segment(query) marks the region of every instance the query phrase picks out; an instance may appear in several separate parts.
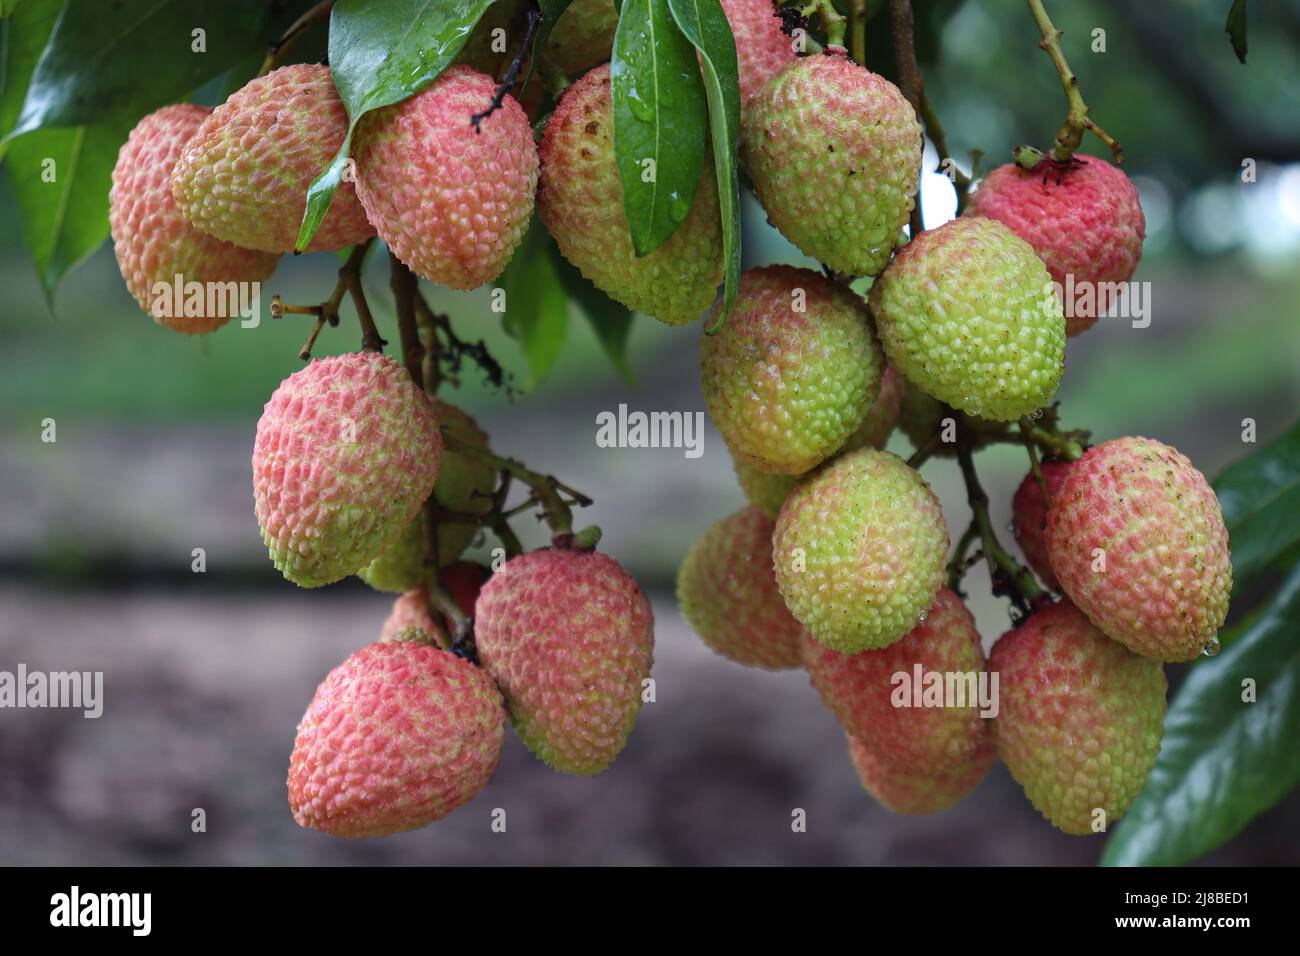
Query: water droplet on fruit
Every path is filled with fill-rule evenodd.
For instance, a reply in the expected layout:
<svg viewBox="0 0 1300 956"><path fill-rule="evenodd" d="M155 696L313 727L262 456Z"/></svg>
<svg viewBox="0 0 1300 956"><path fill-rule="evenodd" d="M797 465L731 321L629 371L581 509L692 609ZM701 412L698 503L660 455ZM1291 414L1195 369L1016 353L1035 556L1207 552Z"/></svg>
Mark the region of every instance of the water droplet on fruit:
<svg viewBox="0 0 1300 956"><path fill-rule="evenodd" d="M1218 654L1222 646L1216 636L1207 641L1202 650L1202 654L1208 657L1212 657Z"/></svg>

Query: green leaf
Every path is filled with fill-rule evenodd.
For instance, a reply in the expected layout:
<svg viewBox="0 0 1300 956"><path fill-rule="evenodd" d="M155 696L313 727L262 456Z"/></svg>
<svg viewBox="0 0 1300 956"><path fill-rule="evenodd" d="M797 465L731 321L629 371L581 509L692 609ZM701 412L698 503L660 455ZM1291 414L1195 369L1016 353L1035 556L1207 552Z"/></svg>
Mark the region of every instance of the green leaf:
<svg viewBox="0 0 1300 956"><path fill-rule="evenodd" d="M21 0L0 0L0 18L10 17L19 4Z"/></svg>
<svg viewBox="0 0 1300 956"><path fill-rule="evenodd" d="M1300 542L1300 421L1290 431L1268 446L1238 461L1225 470L1214 484L1230 536L1234 574L1234 593L1240 593L1260 572L1269 568L1277 558Z"/></svg>
<svg viewBox="0 0 1300 956"><path fill-rule="evenodd" d="M1234 53L1242 64L1246 64L1247 48L1247 7L1246 0L1233 0L1224 28L1228 34Z"/></svg>
<svg viewBox="0 0 1300 956"><path fill-rule="evenodd" d="M724 248L725 280L723 307L718 321L710 332L720 329L735 299L739 282L741 261L740 198L737 165L739 145L740 99L736 49L730 26L719 0L668 0L673 17L684 35L700 52L707 98L714 166L721 211Z"/></svg>
<svg viewBox="0 0 1300 956"><path fill-rule="evenodd" d="M549 243L549 255L569 299L578 305L593 328L604 351L622 378L629 384L635 384L635 377L627 357L627 347L634 316L632 312L600 291L560 254L558 247L553 240Z"/></svg>
<svg viewBox="0 0 1300 956"><path fill-rule="evenodd" d="M199 0L116 0L111 5L98 0L67 0L35 69L17 120L7 136L41 128L130 123L159 106L184 99L189 92L226 69L253 48L267 46L310 0L271 4L261 0L227 0L219 5Z"/></svg>
<svg viewBox="0 0 1300 956"><path fill-rule="evenodd" d="M462 2L423 0L338 0L330 15L329 56L333 77L350 119L348 134L330 165L309 187L305 213L296 245L304 250L326 215L333 195L344 175L355 127L366 112L405 100L435 81L457 57L469 36L493 0Z"/></svg>
<svg viewBox="0 0 1300 956"><path fill-rule="evenodd" d="M19 12L0 25L0 35L3 39L3 70L0 74L0 136L14 127L21 112L35 67L51 36L66 0L27 0ZM9 142L0 138L0 160L5 156Z"/></svg>
<svg viewBox="0 0 1300 956"><path fill-rule="evenodd" d="M105 125L66 129L45 129L33 131L10 142L6 165L11 187L23 225L23 238L33 258L43 288L49 301L62 276L99 246L108 234L108 195L113 167L126 130Z"/></svg>
<svg viewBox="0 0 1300 956"><path fill-rule="evenodd" d="M535 217L524 239L498 283L505 293L504 329L518 340L529 368L529 388L535 387L551 369L561 353L568 327L568 301L560 278L545 248L549 238L539 219Z"/></svg>
<svg viewBox="0 0 1300 956"><path fill-rule="evenodd" d="M1164 743L1144 789L1110 838L1101 861L1105 865L1178 865L1193 860L1230 839L1255 817L1274 805L1300 781L1300 644L1295 638L1300 626L1300 567L1293 567L1271 604L1235 629L1224 652L1191 668L1166 718ZM1243 703L1243 680L1257 681L1257 701Z"/></svg>
<svg viewBox="0 0 1300 956"><path fill-rule="evenodd" d="M615 153L623 194L623 203L637 256L645 256L663 245L689 213L703 166L707 105L695 49L673 22L667 0L625 0L616 32L611 63Z"/></svg>
<svg viewBox="0 0 1300 956"><path fill-rule="evenodd" d="M540 0L539 7L543 18L537 32L533 49L537 51L543 51L554 28L560 18L571 4L572 0ZM534 55L528 62L528 69L524 79L524 87L530 82L539 57Z"/></svg>

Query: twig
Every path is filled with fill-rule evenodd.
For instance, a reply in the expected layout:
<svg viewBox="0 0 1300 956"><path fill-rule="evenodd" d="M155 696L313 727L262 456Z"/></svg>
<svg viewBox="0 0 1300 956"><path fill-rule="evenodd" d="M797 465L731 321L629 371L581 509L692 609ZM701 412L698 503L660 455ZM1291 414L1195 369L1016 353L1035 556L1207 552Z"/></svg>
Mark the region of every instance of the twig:
<svg viewBox="0 0 1300 956"><path fill-rule="evenodd" d="M445 447L460 454L472 455L493 464L497 469L526 484L535 494L542 509L542 516L555 536L572 533L572 511L560 492L567 493L579 507L591 504L591 499L575 491L551 476L532 471L518 461L497 456L487 448L444 434Z"/></svg>
<svg viewBox="0 0 1300 956"><path fill-rule="evenodd" d="M527 22L522 43L501 81L497 86L492 99L487 109L472 115L470 121L476 132L481 133L480 123L501 107L507 94L514 86L537 27L543 18L539 9L533 8L526 12Z"/></svg>
<svg viewBox="0 0 1300 956"><path fill-rule="evenodd" d="M1083 456L1085 450L1082 442L1074 437L1049 431L1039 426L1030 425L1022 420L1019 431L1027 438L1056 457L1069 461L1076 461Z"/></svg>
<svg viewBox="0 0 1300 956"><path fill-rule="evenodd" d="M918 117L923 115L924 82L917 62L914 39L914 22L911 0L890 0L891 30L896 66L900 81L900 89ZM909 216L909 231L911 239L915 239L924 229L920 184L918 179L916 198Z"/></svg>
<svg viewBox="0 0 1300 956"><path fill-rule="evenodd" d="M813 13L817 13L827 36L827 46L844 48L845 42L846 18L837 11L832 0L812 0L801 8L800 13L805 19Z"/></svg>
<svg viewBox="0 0 1300 956"><path fill-rule="evenodd" d="M279 40L270 44L267 55L258 71L257 76L262 76L270 72L289 51L295 41L315 23L328 18L334 4L334 0L322 0L302 14L286 31Z"/></svg>
<svg viewBox="0 0 1300 956"><path fill-rule="evenodd" d="M973 559L966 556L970 546L979 536L979 531L976 523L972 520L958 541L948 565L948 572L947 579L949 590L960 593L960 585L965 573L969 568Z"/></svg>
<svg viewBox="0 0 1300 956"><path fill-rule="evenodd" d="M935 453L943 443L941 429L936 429L906 462L910 467L917 469Z"/></svg>
<svg viewBox="0 0 1300 956"><path fill-rule="evenodd" d="M850 54L853 60L860 65L866 66L866 37L865 33L866 15L866 0L849 0L849 36Z"/></svg>
<svg viewBox="0 0 1300 956"><path fill-rule="evenodd" d="M395 310L398 321L400 344L405 367L418 388L425 389L424 361L425 349L420 339L416 316L415 299L418 280L408 267L390 252L390 283L394 296Z"/></svg>
<svg viewBox="0 0 1300 956"><path fill-rule="evenodd" d="M974 468L972 454L967 437L963 434L957 448L958 460L967 490L968 499L981 542L981 546L989 569L993 593L1008 595L1021 611L1027 611L1032 603L1045 593L1029 570L1018 563L998 542L988 514L989 500L980 483Z"/></svg>
<svg viewBox="0 0 1300 956"><path fill-rule="evenodd" d="M300 359L307 361L324 323L336 328L339 323L339 309L344 295L348 289L351 274L359 274L372 240L354 246L343 266L339 269L337 282L329 298L319 305L303 306L283 303L278 295L272 297L271 316L274 321L286 314L306 314L315 316L317 321L313 330L299 353Z"/></svg>

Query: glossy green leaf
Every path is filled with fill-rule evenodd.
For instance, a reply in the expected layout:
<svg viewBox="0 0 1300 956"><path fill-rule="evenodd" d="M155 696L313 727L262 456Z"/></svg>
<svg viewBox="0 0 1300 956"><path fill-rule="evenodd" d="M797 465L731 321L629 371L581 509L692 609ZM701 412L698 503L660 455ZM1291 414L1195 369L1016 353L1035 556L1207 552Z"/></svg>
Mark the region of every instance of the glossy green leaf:
<svg viewBox="0 0 1300 956"><path fill-rule="evenodd" d="M713 159L721 212L724 249L724 301L720 320L710 331L720 328L737 294L741 262L741 230L738 167L740 100L736 47L730 26L719 0L669 0L671 12L681 31L699 51L708 106Z"/></svg>
<svg viewBox="0 0 1300 956"><path fill-rule="evenodd" d="M549 245L549 252L555 269L570 301L577 304L591 325L604 351L622 378L630 384L635 384L635 377L627 356L627 348L634 317L632 312L600 291L561 255L552 240Z"/></svg>
<svg viewBox="0 0 1300 956"><path fill-rule="evenodd" d="M1223 472L1214 485L1222 507L1230 537L1234 575L1234 593L1240 593L1262 571L1270 567L1278 557L1300 543L1300 421L1290 431L1268 446L1238 461Z"/></svg>
<svg viewBox="0 0 1300 956"><path fill-rule="evenodd" d="M28 0L19 11L0 25L0 37L3 41L2 52L3 70L0 74L0 137L14 128L21 113L33 72L52 34L66 0ZM6 154L9 140L0 138L0 160Z"/></svg>
<svg viewBox="0 0 1300 956"><path fill-rule="evenodd" d="M1275 804L1300 782L1300 640L1300 567L1294 566L1271 602L1231 634L1224 652L1191 668L1168 713L1160 754L1143 790L1113 834L1101 859L1105 865L1177 865L1189 862L1227 841L1258 815ZM1244 681L1254 681L1258 699L1244 703Z"/></svg>
<svg viewBox="0 0 1300 956"><path fill-rule="evenodd" d="M557 22L571 4L572 0L540 0L539 7L542 14L542 22L538 28L533 47L537 52L545 49L549 38ZM538 58L535 56L530 59L525 77L525 85L531 82Z"/></svg>
<svg viewBox="0 0 1300 956"><path fill-rule="evenodd" d="M551 369L561 353L568 329L568 301L563 285L546 248L549 238L539 219L534 218L529 230L498 284L505 291L504 329L519 341L529 369L529 388L535 387Z"/></svg>
<svg viewBox="0 0 1300 956"><path fill-rule="evenodd" d="M615 37L611 67L615 155L623 193L623 202L636 254L643 257L660 247L689 213L703 166L708 109L695 48L676 25L666 0L625 0Z"/></svg>
<svg viewBox="0 0 1300 956"><path fill-rule="evenodd" d="M1242 64L1245 64L1248 50L1247 35L1247 5L1246 0L1233 0L1226 20L1224 29L1228 34L1234 53Z"/></svg>
<svg viewBox="0 0 1300 956"><path fill-rule="evenodd" d="M309 186L307 204L297 243L299 250L307 247L326 214L335 191L343 178L356 125L366 112L407 99L437 79L455 59L492 0L385 0L381 4L368 0L339 0L330 16L329 55L334 81L351 120L347 137L328 168Z"/></svg>

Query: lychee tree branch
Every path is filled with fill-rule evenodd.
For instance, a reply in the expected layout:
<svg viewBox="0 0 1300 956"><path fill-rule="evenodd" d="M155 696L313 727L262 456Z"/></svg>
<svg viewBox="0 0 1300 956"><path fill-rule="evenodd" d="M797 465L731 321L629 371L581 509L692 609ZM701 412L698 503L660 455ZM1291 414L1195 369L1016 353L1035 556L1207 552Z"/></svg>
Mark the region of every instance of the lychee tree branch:
<svg viewBox="0 0 1300 956"><path fill-rule="evenodd" d="M981 548L989 569L993 593L1008 595L1022 612L1027 611L1032 603L1046 593L1040 586L1031 571L1018 563L1000 544L993 529L988 511L989 500L977 477L967 434L961 434L957 449L957 456L967 491L968 500L981 543Z"/></svg>
<svg viewBox="0 0 1300 956"><path fill-rule="evenodd" d="M298 356L305 361L309 359L317 337L325 324L335 327L339 324L339 308L343 298L351 286L351 277L355 274L359 280L360 270L373 239L353 247L348 258L339 270L339 278L329 298L319 305L302 306L283 303L279 295L273 297L271 305L271 318L276 320L287 314L303 314L314 315L317 320L314 328Z"/></svg>
<svg viewBox="0 0 1300 956"><path fill-rule="evenodd" d="M891 32L896 66L900 82L900 89L918 117L923 116L924 82L916 57L914 34L914 21L911 0L890 0ZM909 236L914 240L924 229L919 177L916 198L909 216Z"/></svg>
<svg viewBox="0 0 1300 956"><path fill-rule="evenodd" d="M1019 425L1021 435L1028 439L1055 457L1068 461L1075 461L1082 457L1085 449L1083 442L1078 436L1084 433L1072 433L1062 434L1034 425L1022 420Z"/></svg>

